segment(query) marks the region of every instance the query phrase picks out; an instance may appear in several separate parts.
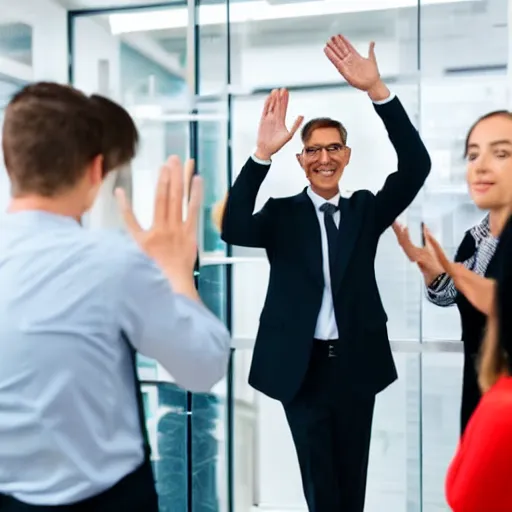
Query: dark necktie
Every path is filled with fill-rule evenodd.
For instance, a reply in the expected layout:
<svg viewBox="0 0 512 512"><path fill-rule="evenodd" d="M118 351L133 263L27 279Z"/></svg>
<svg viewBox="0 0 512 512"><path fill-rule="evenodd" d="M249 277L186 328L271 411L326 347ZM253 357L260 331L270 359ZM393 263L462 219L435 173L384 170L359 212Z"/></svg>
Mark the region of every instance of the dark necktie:
<svg viewBox="0 0 512 512"><path fill-rule="evenodd" d="M324 222L327 234L328 245L329 255L329 259L331 279L333 278L333 271L336 253L337 242L338 236L338 228L337 228L333 217L335 213L339 210L338 206L331 203L325 203L319 208L324 214Z"/></svg>

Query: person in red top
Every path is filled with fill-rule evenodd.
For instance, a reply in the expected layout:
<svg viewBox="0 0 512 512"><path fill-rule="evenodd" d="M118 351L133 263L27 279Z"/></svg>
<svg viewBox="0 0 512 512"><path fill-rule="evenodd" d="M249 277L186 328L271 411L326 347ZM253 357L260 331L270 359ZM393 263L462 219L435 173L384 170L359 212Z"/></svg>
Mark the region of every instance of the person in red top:
<svg viewBox="0 0 512 512"><path fill-rule="evenodd" d="M502 233L496 254L499 264L499 271L493 285L493 290L485 337L482 344L478 372L479 383L483 396L467 426L448 471L446 481L446 497L452 512L512 512L512 305L512 219L509 219ZM443 266L455 281L458 289L475 297L480 278L475 280L473 273L460 265L448 261L437 243L427 231L427 235L443 262Z"/></svg>

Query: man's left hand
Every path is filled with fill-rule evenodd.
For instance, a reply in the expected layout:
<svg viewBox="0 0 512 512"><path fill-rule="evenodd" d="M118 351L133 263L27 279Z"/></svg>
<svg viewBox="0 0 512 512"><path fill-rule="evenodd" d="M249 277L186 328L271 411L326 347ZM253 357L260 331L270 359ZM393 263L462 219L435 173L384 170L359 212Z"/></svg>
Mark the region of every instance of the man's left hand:
<svg viewBox="0 0 512 512"><path fill-rule="evenodd" d="M369 48L369 54L367 58L362 56L343 35L338 35L333 37L328 41L324 50L325 54L340 73L350 85L365 92L369 92L377 87L381 82L376 58L374 49L375 43L371 42Z"/></svg>

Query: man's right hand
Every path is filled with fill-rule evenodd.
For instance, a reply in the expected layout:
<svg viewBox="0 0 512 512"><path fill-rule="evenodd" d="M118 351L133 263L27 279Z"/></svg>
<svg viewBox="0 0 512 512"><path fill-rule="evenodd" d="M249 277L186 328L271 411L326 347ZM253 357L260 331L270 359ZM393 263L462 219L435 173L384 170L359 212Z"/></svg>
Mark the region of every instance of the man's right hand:
<svg viewBox="0 0 512 512"><path fill-rule="evenodd" d="M259 126L257 141L256 157L262 160L270 160L272 156L280 150L285 144L291 140L303 122L303 116L298 117L289 131L286 126L286 117L289 98L289 92L285 89L273 90L266 100Z"/></svg>
<svg viewBox="0 0 512 512"><path fill-rule="evenodd" d="M176 293L185 295L194 300L199 300L193 277L195 264L197 256L197 229L199 213L202 199L202 181L198 176L193 174L194 161L187 161L185 174L179 158L175 156L171 156L161 169L157 187L154 212L153 223L149 230L143 230L138 222L130 205L123 191L118 189L116 193L128 231L141 248L150 258L154 260L169 280L173 289ZM187 203L187 215L184 221L184 202Z"/></svg>
<svg viewBox="0 0 512 512"><path fill-rule="evenodd" d="M410 261L415 262L418 266L424 277L425 284L428 286L441 274L445 272L443 267L437 256L432 244L426 239L425 247L419 247L413 244L409 235L408 228L395 221L392 226L398 242L404 252Z"/></svg>

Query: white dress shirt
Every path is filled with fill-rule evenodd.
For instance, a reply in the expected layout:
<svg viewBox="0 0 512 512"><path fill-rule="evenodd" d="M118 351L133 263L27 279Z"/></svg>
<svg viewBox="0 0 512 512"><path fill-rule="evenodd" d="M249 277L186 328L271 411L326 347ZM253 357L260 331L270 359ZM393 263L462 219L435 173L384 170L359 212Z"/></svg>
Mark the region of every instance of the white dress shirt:
<svg viewBox="0 0 512 512"><path fill-rule="evenodd" d="M324 222L324 213L319 210L324 203L328 202L338 206L340 197L339 193L328 201L318 195L308 187L307 193L314 205L319 223L321 235L323 262L324 288L322 301L316 324L315 335L315 339L326 340L333 340L338 338L338 329L335 318L333 298L332 294L327 235ZM383 100L374 102L375 104L382 105L391 101L397 96L392 92L389 97ZM257 158L253 152L252 159L256 162L262 165L271 165L271 161L264 160ZM336 226L339 227L340 217L340 213L338 210L333 217Z"/></svg>
<svg viewBox="0 0 512 512"><path fill-rule="evenodd" d="M327 202L337 206L339 205L340 195L339 193L328 201L314 192L308 186L307 193L314 205L320 227L322 250L322 262L324 281L324 287L322 301L316 324L315 335L315 339L326 340L333 340L338 338L338 330L335 317L331 281L328 241L324 218L326 214L319 209ZM337 228L339 228L340 218L340 212L336 211L332 216Z"/></svg>
<svg viewBox="0 0 512 512"><path fill-rule="evenodd" d="M0 215L0 419L0 492L34 505L63 505L85 499L105 491L141 464L143 451L130 350L121 333L125 334L139 353L157 360L174 377L177 384L194 391L206 392L225 375L230 352L230 336L224 325L202 305L174 292L160 270L130 239L119 233L84 230L73 219L39 211L26 211Z"/></svg>

